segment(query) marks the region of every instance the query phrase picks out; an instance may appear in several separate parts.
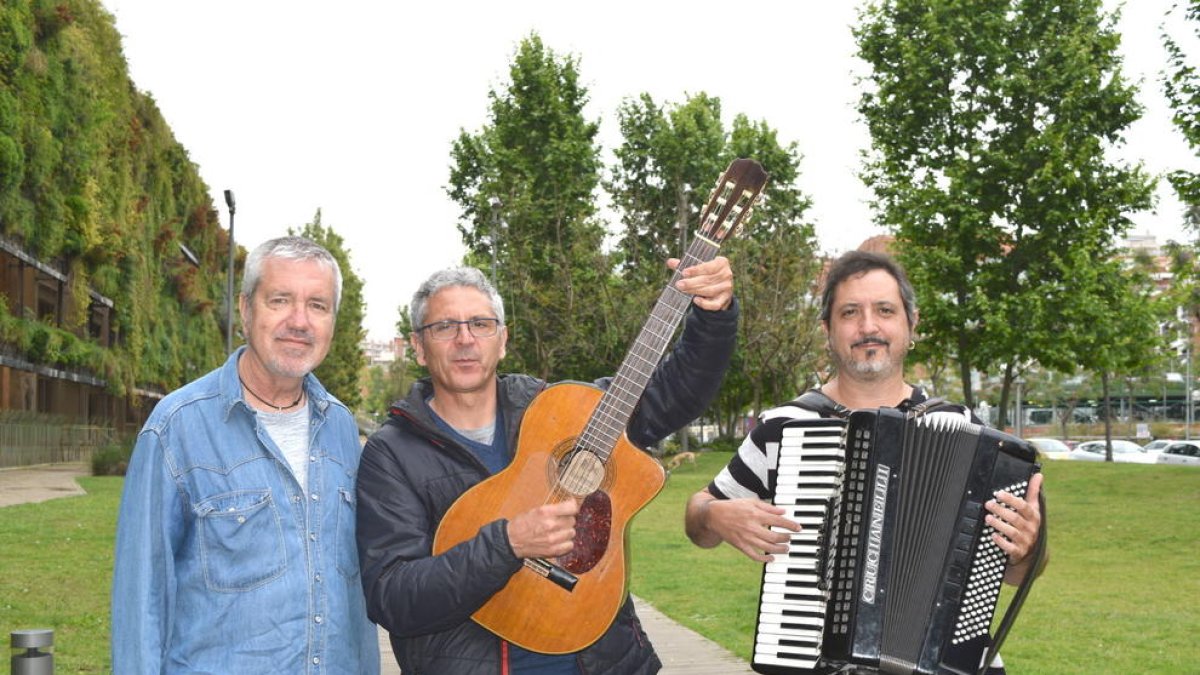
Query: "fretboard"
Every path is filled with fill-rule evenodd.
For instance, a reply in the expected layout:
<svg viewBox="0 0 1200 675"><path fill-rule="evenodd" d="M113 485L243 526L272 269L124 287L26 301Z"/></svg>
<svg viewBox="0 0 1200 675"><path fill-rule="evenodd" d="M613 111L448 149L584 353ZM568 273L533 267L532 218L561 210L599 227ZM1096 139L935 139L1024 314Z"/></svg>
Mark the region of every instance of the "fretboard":
<svg viewBox="0 0 1200 675"><path fill-rule="evenodd" d="M681 277L684 269L713 259L719 249L717 245L697 235L692 241L670 281L658 299L649 317L621 365L610 386L605 392L579 439L578 447L594 452L603 462L608 459L617 441L625 430L640 399L671 338L687 310L693 297L676 289L675 284Z"/></svg>

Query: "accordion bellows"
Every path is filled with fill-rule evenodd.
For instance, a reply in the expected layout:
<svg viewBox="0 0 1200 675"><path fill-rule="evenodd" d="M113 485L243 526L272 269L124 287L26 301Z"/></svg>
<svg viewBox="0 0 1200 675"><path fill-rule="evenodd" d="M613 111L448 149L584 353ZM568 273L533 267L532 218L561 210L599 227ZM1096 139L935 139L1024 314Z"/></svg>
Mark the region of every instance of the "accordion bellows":
<svg viewBox="0 0 1200 675"><path fill-rule="evenodd" d="M1008 434L967 422L961 415L937 414L913 416L887 408L855 411L846 419L800 419L783 425L778 444L768 443L769 482L776 503L804 528L792 536L788 553L765 565L752 663L754 671L768 675L846 672L920 673L976 673L986 652L1007 558L992 540L984 506L1000 490L1023 496L1037 467L1033 446Z"/></svg>

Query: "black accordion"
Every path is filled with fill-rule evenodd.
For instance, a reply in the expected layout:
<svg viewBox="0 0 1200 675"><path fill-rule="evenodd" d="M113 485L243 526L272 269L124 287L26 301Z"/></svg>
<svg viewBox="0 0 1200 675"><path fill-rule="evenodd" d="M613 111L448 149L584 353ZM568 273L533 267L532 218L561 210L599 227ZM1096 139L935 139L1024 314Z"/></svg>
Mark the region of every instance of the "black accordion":
<svg viewBox="0 0 1200 675"><path fill-rule="evenodd" d="M782 425L777 447L768 442L768 476L775 503L803 526L801 533L793 533L788 554L778 554L764 569L752 664L754 671L769 675L847 672L919 673L977 673L992 641L989 635L1008 556L992 540L984 506L1001 489L1023 497L1031 477L1039 470L1033 446L1017 438L946 413L919 415L883 408L851 412L846 419L828 418L790 421Z"/></svg>

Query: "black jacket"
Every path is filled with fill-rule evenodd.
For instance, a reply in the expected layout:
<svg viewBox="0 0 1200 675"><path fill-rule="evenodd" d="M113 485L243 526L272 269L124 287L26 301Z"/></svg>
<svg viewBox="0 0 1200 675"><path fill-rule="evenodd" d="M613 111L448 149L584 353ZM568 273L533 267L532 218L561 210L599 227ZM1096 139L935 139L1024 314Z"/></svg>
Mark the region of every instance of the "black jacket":
<svg viewBox="0 0 1200 675"><path fill-rule="evenodd" d="M509 546L505 519L486 524L476 537L437 556L431 555L433 538L441 518L460 495L490 474L473 452L454 441L435 424L425 401L433 392L428 379L416 383L407 398L394 404L389 421L366 442L357 478L357 540L369 618L389 631L394 652L405 675L499 675L501 640L469 618L523 565ZM692 309L676 347L654 372L627 430L628 439L638 447L647 448L702 414L717 392L736 343L737 305L719 313ZM587 675L656 673L661 666L628 598L612 625L598 641L577 654L580 670ZM498 403L503 415L510 451L517 448L516 437L525 409L547 383L524 374L498 377ZM596 385L608 386L607 378Z"/></svg>

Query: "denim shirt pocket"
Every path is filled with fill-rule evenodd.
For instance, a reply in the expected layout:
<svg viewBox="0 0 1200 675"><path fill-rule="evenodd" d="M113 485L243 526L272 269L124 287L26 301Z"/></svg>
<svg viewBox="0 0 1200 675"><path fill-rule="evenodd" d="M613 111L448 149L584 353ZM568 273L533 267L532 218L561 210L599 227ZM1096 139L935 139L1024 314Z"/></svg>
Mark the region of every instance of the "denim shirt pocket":
<svg viewBox="0 0 1200 675"><path fill-rule="evenodd" d="M193 509L198 518L200 556L207 588L220 592L244 592L258 588L282 576L286 569L287 563L280 518L269 489L236 491L212 496L194 505Z"/></svg>
<svg viewBox="0 0 1200 675"><path fill-rule="evenodd" d="M339 487L339 494L337 512L337 543L336 562L339 572L346 577L354 577L360 574L356 544L356 513L355 502L356 496L353 488Z"/></svg>

